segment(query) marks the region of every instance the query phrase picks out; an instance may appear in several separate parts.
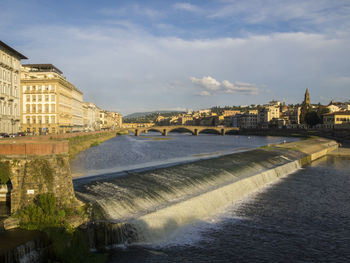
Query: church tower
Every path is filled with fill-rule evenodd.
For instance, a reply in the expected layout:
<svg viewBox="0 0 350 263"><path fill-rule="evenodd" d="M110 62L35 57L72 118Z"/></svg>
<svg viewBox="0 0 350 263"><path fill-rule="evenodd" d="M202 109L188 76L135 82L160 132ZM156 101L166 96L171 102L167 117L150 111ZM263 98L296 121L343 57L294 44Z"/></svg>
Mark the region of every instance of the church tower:
<svg viewBox="0 0 350 263"><path fill-rule="evenodd" d="M310 96L308 88L307 88L305 93L304 100L301 107L300 121L302 124L305 123L305 117L308 111L309 112L311 108Z"/></svg>

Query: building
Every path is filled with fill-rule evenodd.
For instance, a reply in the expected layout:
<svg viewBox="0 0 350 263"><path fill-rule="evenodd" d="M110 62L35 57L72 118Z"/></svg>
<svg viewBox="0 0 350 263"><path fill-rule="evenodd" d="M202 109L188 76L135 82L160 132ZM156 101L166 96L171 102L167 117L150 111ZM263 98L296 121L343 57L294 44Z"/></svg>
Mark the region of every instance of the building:
<svg viewBox="0 0 350 263"><path fill-rule="evenodd" d="M252 129L253 129L257 128L258 122L258 115L256 114L245 114L241 115L239 119L240 119L239 124L239 128Z"/></svg>
<svg viewBox="0 0 350 263"><path fill-rule="evenodd" d="M100 130L100 113L101 109L97 107L94 103L88 102L83 102L83 110L84 130L87 131L95 131Z"/></svg>
<svg viewBox="0 0 350 263"><path fill-rule="evenodd" d="M300 123L303 124L305 124L306 123L305 118L306 114L312 109L312 105L311 104L309 91L307 88L304 96L304 100L301 107L300 119Z"/></svg>
<svg viewBox="0 0 350 263"><path fill-rule="evenodd" d="M20 90L20 60L28 58L6 44L0 40L0 133L16 133L20 131L20 107L21 103L20 98L21 95Z"/></svg>
<svg viewBox="0 0 350 263"><path fill-rule="evenodd" d="M242 112L238 110L224 110L222 114L224 117L233 116L237 114L239 114Z"/></svg>
<svg viewBox="0 0 350 263"><path fill-rule="evenodd" d="M81 91L74 87L73 89L72 87L72 131L82 131L84 130L83 115L83 94Z"/></svg>
<svg viewBox="0 0 350 263"><path fill-rule="evenodd" d="M327 128L344 127L350 127L350 111L342 111L340 112L336 112L328 113L323 115L323 127Z"/></svg>
<svg viewBox="0 0 350 263"><path fill-rule="evenodd" d="M21 85L22 103L21 101L22 115L21 122L23 131L34 134L51 133L64 133L83 130L83 114L82 97L83 93L77 89L74 85L67 81L62 72L58 68L51 64L27 64L22 66L21 77Z"/></svg>
<svg viewBox="0 0 350 263"><path fill-rule="evenodd" d="M270 121L274 119L278 119L280 115L280 109L279 105L264 105L266 106L259 107L258 110L258 124L262 127L263 127L267 128Z"/></svg>

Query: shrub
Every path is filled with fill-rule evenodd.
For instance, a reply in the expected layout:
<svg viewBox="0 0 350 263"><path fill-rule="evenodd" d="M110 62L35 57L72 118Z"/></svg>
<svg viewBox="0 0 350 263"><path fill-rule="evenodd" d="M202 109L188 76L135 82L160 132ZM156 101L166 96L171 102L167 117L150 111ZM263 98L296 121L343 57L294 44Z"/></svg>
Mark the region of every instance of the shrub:
<svg viewBox="0 0 350 263"><path fill-rule="evenodd" d="M92 143L91 143L90 147L95 147L99 145L99 143L100 142L96 141Z"/></svg>
<svg viewBox="0 0 350 263"><path fill-rule="evenodd" d="M10 165L9 161L3 161L5 162L0 161L0 184L5 184L9 181L11 173L10 166Z"/></svg>
<svg viewBox="0 0 350 263"><path fill-rule="evenodd" d="M21 227L30 230L43 230L49 227L67 227L67 224L65 220L65 210L58 208L56 202L56 198L53 193L45 193L38 196L35 200L34 204L28 206L18 212L17 216L20 220Z"/></svg>

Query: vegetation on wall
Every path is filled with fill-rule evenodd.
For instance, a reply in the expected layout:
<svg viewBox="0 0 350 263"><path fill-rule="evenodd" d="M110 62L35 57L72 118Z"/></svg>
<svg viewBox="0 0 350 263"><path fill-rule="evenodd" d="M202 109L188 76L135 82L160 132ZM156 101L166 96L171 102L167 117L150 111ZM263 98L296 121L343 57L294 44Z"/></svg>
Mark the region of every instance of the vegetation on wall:
<svg viewBox="0 0 350 263"><path fill-rule="evenodd" d="M53 188L54 172L48 160L42 159L36 159L30 161L26 163L25 170L26 174L28 173L34 177L39 185L39 187L41 190L45 184L51 192Z"/></svg>
<svg viewBox="0 0 350 263"><path fill-rule="evenodd" d="M17 212L16 216L20 221L20 227L29 230L37 230L44 231L47 235L52 245L49 255L50 260L57 262L105 262L105 256L97 254L92 254L89 250L87 242L80 230L72 228L69 223L69 218L76 216L84 217L86 214L84 210L77 208L73 209L64 205L58 206L55 195L52 193L46 193L44 194L38 195L33 204L30 205Z"/></svg>
<svg viewBox="0 0 350 263"><path fill-rule="evenodd" d="M0 161L0 184L5 184L9 181L11 173L10 164L10 162L8 161Z"/></svg>

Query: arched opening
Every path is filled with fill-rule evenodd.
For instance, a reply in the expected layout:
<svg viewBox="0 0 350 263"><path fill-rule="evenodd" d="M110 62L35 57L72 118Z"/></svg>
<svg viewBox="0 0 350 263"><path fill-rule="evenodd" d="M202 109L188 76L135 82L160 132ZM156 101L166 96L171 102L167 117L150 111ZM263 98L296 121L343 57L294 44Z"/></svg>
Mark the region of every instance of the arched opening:
<svg viewBox="0 0 350 263"><path fill-rule="evenodd" d="M180 133L188 133L193 134L193 132L189 129L181 127L177 128L171 129L169 129L168 134L169 132Z"/></svg>
<svg viewBox="0 0 350 263"><path fill-rule="evenodd" d="M232 130L228 130L224 133L227 135L234 135L238 133L237 130L233 129Z"/></svg>
<svg viewBox="0 0 350 263"><path fill-rule="evenodd" d="M207 128L209 129L204 129L200 131L199 130L199 134L215 134L219 135L221 134L220 131L216 130L217 129L213 129Z"/></svg>
<svg viewBox="0 0 350 263"><path fill-rule="evenodd" d="M0 218L4 218L10 215L11 211L11 198L12 184L10 180L7 180L9 181L5 184L0 184Z"/></svg>
<svg viewBox="0 0 350 263"><path fill-rule="evenodd" d="M162 134L162 131L161 131L157 129L151 129L153 128L149 129L146 131L151 132L156 132ZM145 130L144 130L140 133L145 133Z"/></svg>

